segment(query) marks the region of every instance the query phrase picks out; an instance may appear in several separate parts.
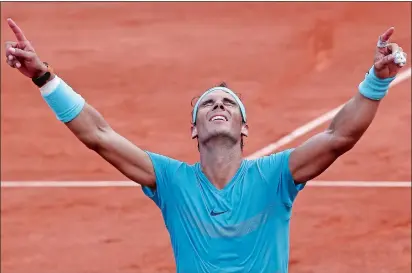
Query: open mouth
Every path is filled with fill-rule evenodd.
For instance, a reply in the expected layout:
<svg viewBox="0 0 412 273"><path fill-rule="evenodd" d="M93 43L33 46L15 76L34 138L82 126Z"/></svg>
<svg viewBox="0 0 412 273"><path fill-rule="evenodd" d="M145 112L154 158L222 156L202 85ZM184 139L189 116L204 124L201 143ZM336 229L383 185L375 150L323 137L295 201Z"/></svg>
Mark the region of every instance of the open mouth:
<svg viewBox="0 0 412 273"><path fill-rule="evenodd" d="M225 116L221 115L214 115L216 116L212 116L209 121L228 121L228 120Z"/></svg>

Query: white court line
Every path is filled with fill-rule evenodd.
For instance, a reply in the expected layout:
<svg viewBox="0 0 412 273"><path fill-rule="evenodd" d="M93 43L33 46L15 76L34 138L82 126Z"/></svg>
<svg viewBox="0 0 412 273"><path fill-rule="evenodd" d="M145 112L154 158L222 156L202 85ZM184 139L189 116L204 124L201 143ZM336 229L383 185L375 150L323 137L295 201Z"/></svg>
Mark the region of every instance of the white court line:
<svg viewBox="0 0 412 273"><path fill-rule="evenodd" d="M373 188L380 187L385 188L389 187L390 188L394 187L399 188L397 187L406 188L411 188L412 184L412 182L410 181L311 181L306 185L310 186L319 187L375 187Z"/></svg>
<svg viewBox="0 0 412 273"><path fill-rule="evenodd" d="M131 181L1 181L1 188L46 188L50 187L52 188L56 187L63 188L72 188L115 187L139 187L140 185ZM315 180L307 183L307 186L322 187L384 187L382 188L393 187L410 188L412 184L410 181L319 181Z"/></svg>
<svg viewBox="0 0 412 273"><path fill-rule="evenodd" d="M26 188L47 187L140 187L140 185L131 181L1 181L1 188Z"/></svg>
<svg viewBox="0 0 412 273"><path fill-rule="evenodd" d="M135 187L140 185L130 181L1 181L1 188L5 188L50 187ZM336 114L344 105L344 103L336 108L300 127L281 139L267 146L248 157L248 160L269 154L281 147L291 142L297 138L309 132L324 123L332 119ZM307 186L324 187L398 187L411 188L411 181L369 181L310 181ZM411 67L409 69L399 74L395 80L391 83L390 88L411 77Z"/></svg>
<svg viewBox="0 0 412 273"><path fill-rule="evenodd" d="M286 145L290 143L294 140L301 136L302 136L323 124L324 123L332 119L339 111L345 104L342 104L334 109L311 121L293 131L289 134L263 148L252 154L247 157L249 159L253 159L261 157L272 153L281 147ZM411 67L409 69L403 72L399 73L395 80L391 83L390 87L392 87L411 77Z"/></svg>

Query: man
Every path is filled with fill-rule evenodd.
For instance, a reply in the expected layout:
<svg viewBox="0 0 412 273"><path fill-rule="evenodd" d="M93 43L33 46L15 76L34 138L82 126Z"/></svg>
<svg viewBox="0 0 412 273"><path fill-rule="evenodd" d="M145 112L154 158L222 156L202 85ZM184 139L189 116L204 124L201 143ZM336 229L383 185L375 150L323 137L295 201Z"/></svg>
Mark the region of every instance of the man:
<svg viewBox="0 0 412 273"><path fill-rule="evenodd" d="M41 61L19 27L9 18L8 23L18 41L6 43L7 63L31 79L40 89L41 95L59 119L89 148L96 152L126 176L141 185L145 194L154 201L161 210L170 235L178 272L287 272L289 255L289 222L293 203L299 191L303 189L305 182L315 178L324 171L339 157L351 149L361 137L373 120L381 100L386 95L390 84L406 61L406 56L398 45L387 42L395 29L391 28L380 36L376 50L374 64L359 87L359 91L334 118L327 130L313 137L295 149L290 149L254 160L245 160L242 154L243 140L248 134L246 110L237 95L225 86L219 86L206 91L195 104L192 114L192 138L197 139L200 158L198 163L190 165L180 161L140 149L114 131L97 111Z"/></svg>

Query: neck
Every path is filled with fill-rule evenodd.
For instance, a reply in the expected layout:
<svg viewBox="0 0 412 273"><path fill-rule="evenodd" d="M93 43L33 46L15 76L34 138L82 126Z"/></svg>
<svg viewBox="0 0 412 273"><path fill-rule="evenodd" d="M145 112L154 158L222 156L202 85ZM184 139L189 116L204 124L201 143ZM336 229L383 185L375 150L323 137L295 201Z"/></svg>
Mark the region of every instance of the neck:
<svg viewBox="0 0 412 273"><path fill-rule="evenodd" d="M199 146L200 156L200 162L203 172L212 184L219 189L224 188L228 184L235 174L239 168L241 164L242 160L242 151L239 143L232 144L234 143L229 144L217 139L217 140L208 142L207 144Z"/></svg>

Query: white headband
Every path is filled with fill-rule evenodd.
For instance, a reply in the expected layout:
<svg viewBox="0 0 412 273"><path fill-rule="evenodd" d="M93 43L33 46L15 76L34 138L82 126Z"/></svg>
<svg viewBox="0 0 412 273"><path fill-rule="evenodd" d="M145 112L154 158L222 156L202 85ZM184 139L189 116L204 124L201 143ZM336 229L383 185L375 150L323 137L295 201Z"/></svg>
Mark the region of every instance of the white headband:
<svg viewBox="0 0 412 273"><path fill-rule="evenodd" d="M196 103L194 107L192 119L192 123L195 124L197 114L200 101L207 95L215 91L223 91L229 94L234 98L238 105L239 105L243 121L244 122L246 123L246 111L244 106L240 99L233 91L228 88L224 87L214 87L204 92L197 102Z"/></svg>

